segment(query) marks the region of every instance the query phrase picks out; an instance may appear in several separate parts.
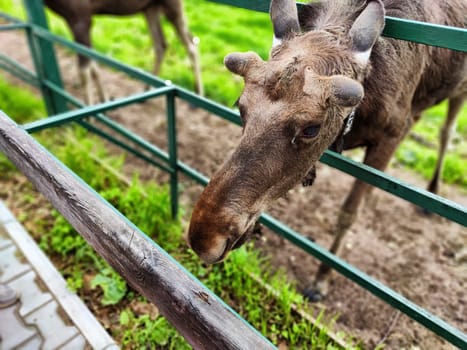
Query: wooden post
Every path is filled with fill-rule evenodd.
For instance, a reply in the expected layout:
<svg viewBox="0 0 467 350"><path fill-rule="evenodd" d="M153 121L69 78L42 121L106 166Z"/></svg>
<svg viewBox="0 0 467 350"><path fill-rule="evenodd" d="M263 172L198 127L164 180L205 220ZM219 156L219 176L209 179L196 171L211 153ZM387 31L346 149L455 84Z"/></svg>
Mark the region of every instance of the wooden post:
<svg viewBox="0 0 467 350"><path fill-rule="evenodd" d="M193 348L210 350L217 349L276 349L273 345L191 275L168 254L96 193L78 177L70 171L22 129L0 111L0 149L72 225L115 270L125 278L130 285L156 305L160 311L191 345Z"/></svg>

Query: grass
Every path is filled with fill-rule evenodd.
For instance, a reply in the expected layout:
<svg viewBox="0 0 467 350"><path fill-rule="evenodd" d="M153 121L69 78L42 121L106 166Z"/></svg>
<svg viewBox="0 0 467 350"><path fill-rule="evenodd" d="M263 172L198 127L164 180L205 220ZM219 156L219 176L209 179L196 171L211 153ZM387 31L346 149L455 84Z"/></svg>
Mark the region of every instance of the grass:
<svg viewBox="0 0 467 350"><path fill-rule="evenodd" d="M125 157L111 155L101 140L73 126L62 127L60 133L44 131L35 136L41 143L143 231L160 245L207 286L241 314L250 323L276 344L284 343L295 349L333 349L338 348L328 334L332 324L322 321L324 314L317 315L318 322L314 325L293 311L297 308L314 313L282 272L272 273L267 257L261 256L250 244L234 252L225 263L204 268L194 253L188 249L182 237L183 229L180 219L171 219L169 192L167 186L141 183L136 174L128 184L116 175L123 172ZM76 291L99 314L116 315L108 321L112 336L125 348L144 349L150 346L167 349L189 349L190 347L171 325L157 312L146 312L151 306L145 299L133 291L126 283L85 241L66 221L63 217L28 185L14 193L23 214L20 219L27 225L42 249L57 263L70 288ZM10 85L0 78L0 100L13 95L20 98L11 99L5 112L21 123L30 121L32 114L36 117L44 114L44 105L29 92ZM9 174L2 181L18 174L11 165L1 175ZM265 289L264 283L272 287ZM340 334L341 339L349 337ZM44 215L44 208L49 214Z"/></svg>
<svg viewBox="0 0 467 350"><path fill-rule="evenodd" d="M23 123L36 120L45 115L45 108L41 100L40 100L22 87L14 86L10 85L0 74L0 110L9 115L15 115L16 120L20 123ZM10 171L14 169L14 167L10 161L4 155L0 153L0 180L6 179Z"/></svg>
<svg viewBox="0 0 467 350"><path fill-rule="evenodd" d="M467 104L461 111L458 117L456 130L453 136L451 145L446 154L445 163L442 178L444 182L456 184L462 188L467 189L467 158ZM406 138L399 147L395 155L396 160L405 166L421 174L427 179L431 178L438 157L436 148L425 146L408 138ZM413 130L416 134L420 135L430 144L437 145L439 135L447 110L447 101L427 110L424 114L423 119L416 124Z"/></svg>
<svg viewBox="0 0 467 350"><path fill-rule="evenodd" d="M203 78L207 97L229 106L233 105L241 91L243 84L242 79L228 72L222 64L224 56L230 52L255 50L265 60L268 56L272 35L272 30L268 15L203 1L185 0L184 2L191 32L200 39L200 48ZM92 39L95 49L131 65L151 71L153 63L153 53L143 14L129 17L96 16L92 32ZM161 72L162 77L187 88L193 88L193 78L186 52L169 24L164 20L164 30L170 45ZM443 181L459 185L463 188L467 189L467 147L467 106L465 106L458 119L457 136L457 144L450 150L446 160L443 175ZM395 158L398 163L419 173L428 180L433 172L437 155L435 150L409 140L402 143L397 152ZM413 131L432 143L437 143L438 133L445 115L446 104L442 104L427 111ZM62 19L48 11L50 27L54 33L71 38L69 30ZM23 7L15 5L15 0L0 0L0 8L17 17L25 18Z"/></svg>

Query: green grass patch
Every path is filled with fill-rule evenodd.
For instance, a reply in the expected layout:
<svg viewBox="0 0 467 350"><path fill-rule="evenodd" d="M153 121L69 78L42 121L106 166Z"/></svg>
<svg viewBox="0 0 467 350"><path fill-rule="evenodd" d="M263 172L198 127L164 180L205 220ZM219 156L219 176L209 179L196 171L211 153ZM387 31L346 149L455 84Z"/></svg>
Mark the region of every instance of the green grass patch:
<svg viewBox="0 0 467 350"><path fill-rule="evenodd" d="M41 100L40 100L30 92L22 87L15 86L8 83L0 73L0 109L20 124L36 120L45 115L45 107ZM14 171L15 168L5 155L0 154L0 180L8 177L11 171Z"/></svg>
<svg viewBox="0 0 467 350"><path fill-rule="evenodd" d="M15 119L16 123L24 123L36 120L46 115L45 108L43 102L32 93L23 87L15 86L6 81L0 72L0 109L5 113Z"/></svg>
<svg viewBox="0 0 467 350"><path fill-rule="evenodd" d="M464 189L467 189L467 156L467 106L461 110L457 120L457 126L454 131L451 144L447 151L442 176L442 181L444 182L458 185ZM428 147L408 138L406 138L396 151L395 158L398 162L422 175L426 180L431 179L433 174L438 156L438 151L436 147ZM429 143L434 146L438 145L439 134L447 113L447 101L430 109L425 112L422 119L413 127L413 132L420 136Z"/></svg>

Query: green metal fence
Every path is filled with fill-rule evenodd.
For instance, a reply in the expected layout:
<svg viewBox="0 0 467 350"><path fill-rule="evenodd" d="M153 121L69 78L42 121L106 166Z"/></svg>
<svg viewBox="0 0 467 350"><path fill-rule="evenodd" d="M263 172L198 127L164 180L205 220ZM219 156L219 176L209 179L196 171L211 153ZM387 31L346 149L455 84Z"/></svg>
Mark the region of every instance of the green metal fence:
<svg viewBox="0 0 467 350"><path fill-rule="evenodd" d="M188 166L177 158L176 99L181 99L240 126L239 113L177 86L172 85L168 86L164 81L148 73L121 63L87 48L52 34L47 29L43 20L43 8L33 0L24 0L29 13L29 23L23 23L5 14L0 15L10 23L0 26L0 30L25 30L35 66L34 73L0 53L0 67L16 75L28 83L41 89L49 112L51 116L22 126L26 131L31 133L73 122L104 138L152 165L169 173L173 215L178 211L178 175L183 174L203 185L207 184L208 178ZM93 106L87 107L63 89L55 58L50 43L60 45L87 56L103 64L125 73L131 77L142 81L156 88L150 91ZM453 344L461 348L467 348L467 335L392 290L301 235L267 214L260 216L260 222L351 280ZM338 169L408 201L467 227L467 208L421 189L411 186L384 173L361 164L328 150L321 158L322 162ZM123 106L164 95L167 101L168 153L151 144L105 116L104 112ZM467 30L404 20L393 18L386 18L386 26L383 34L387 36L467 52ZM250 1L246 0L213 0L217 2L260 11L268 11L269 0ZM75 105L78 109L65 111L66 102ZM106 132L103 127L111 129L112 133ZM93 124L88 120L93 117Z"/></svg>

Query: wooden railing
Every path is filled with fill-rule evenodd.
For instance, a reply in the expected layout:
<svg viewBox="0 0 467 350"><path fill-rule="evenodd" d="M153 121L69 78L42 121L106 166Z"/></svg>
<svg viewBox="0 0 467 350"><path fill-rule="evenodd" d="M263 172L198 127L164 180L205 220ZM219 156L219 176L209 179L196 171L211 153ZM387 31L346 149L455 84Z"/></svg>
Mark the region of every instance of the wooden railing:
<svg viewBox="0 0 467 350"><path fill-rule="evenodd" d="M161 248L101 197L39 144L26 132L0 111L0 149L86 240L132 287L156 305L160 311L195 349L275 349L271 343L241 318L221 300L197 280Z"/></svg>

